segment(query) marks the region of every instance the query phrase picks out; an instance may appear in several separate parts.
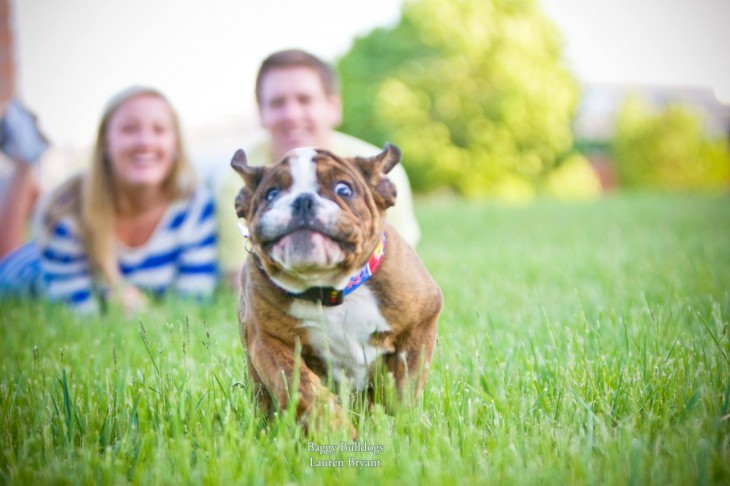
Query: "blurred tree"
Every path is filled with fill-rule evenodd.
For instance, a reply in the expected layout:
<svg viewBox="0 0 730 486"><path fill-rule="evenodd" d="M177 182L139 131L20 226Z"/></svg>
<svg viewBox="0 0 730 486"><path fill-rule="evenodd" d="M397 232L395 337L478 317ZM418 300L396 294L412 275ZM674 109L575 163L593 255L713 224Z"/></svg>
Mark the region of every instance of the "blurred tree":
<svg viewBox="0 0 730 486"><path fill-rule="evenodd" d="M626 100L619 111L612 141L612 149L615 159L617 176L620 184L626 187L654 187L666 189L726 189L730 181L730 152L727 139L710 139L703 129L701 116L685 106L671 105L659 110L653 108L640 98L632 97Z"/></svg>
<svg viewBox="0 0 730 486"><path fill-rule="evenodd" d="M406 0L400 22L392 28L380 28L355 41L351 49L337 64L343 80L344 123L341 129L378 145L391 141L401 146L414 190L428 190L445 186L470 196L492 195L529 199L545 177L564 160L585 167L588 161L572 152L571 121L579 95L578 85L561 63L561 42L556 27L544 17L534 0Z"/></svg>

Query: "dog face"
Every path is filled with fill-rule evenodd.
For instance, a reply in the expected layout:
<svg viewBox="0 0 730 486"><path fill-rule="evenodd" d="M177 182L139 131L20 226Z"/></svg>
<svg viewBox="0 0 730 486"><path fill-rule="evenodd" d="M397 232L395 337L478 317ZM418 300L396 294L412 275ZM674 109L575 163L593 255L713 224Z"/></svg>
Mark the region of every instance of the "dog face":
<svg viewBox="0 0 730 486"><path fill-rule="evenodd" d="M236 199L236 213L247 220L252 251L258 256L265 271L276 284L291 292L301 292L308 288L318 286L344 287L353 271L365 263L379 241L384 224L384 211L395 203L396 193L395 188L385 175L400 161L400 152L395 146L386 145L384 151L373 157L341 158L325 150L302 148L291 151L278 163L269 167L250 167L242 150L237 151L230 165L243 177L245 184Z"/></svg>

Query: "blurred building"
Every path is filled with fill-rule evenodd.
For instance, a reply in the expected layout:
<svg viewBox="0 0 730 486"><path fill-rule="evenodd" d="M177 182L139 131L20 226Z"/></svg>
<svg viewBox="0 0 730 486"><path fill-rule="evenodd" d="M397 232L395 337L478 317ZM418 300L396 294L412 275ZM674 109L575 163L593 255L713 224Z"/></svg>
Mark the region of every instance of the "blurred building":
<svg viewBox="0 0 730 486"><path fill-rule="evenodd" d="M11 9L10 0L0 0L0 106L14 94L15 88L14 54L13 39L13 28L11 20Z"/></svg>
<svg viewBox="0 0 730 486"><path fill-rule="evenodd" d="M624 101L631 96L637 96L659 109L672 104L680 104L690 107L702 115L706 130L713 136L722 136L730 133L730 106L722 104L717 98L713 90L705 87L695 87L632 85L590 84L584 86L582 95L574 122L574 131L577 139L600 142L610 140L617 113Z"/></svg>
<svg viewBox="0 0 730 486"><path fill-rule="evenodd" d="M11 9L10 0L0 0L0 109L4 108L5 103L11 98L15 90L14 50L13 35L13 27L11 17ZM4 155L0 153L0 190L2 190L5 179L11 168L9 164L5 164L3 159ZM2 111L0 111L0 116L2 115Z"/></svg>
<svg viewBox="0 0 730 486"><path fill-rule="evenodd" d="M639 97L655 108L660 109L673 104L680 104L694 110L702 117L705 129L711 137L730 137L730 106L720 102L712 89L706 87L604 84L588 84L583 86L582 95L573 123L573 127L576 144L589 158L600 177L604 188L610 189L615 184L610 153L610 143L619 110L626 99L630 97Z"/></svg>

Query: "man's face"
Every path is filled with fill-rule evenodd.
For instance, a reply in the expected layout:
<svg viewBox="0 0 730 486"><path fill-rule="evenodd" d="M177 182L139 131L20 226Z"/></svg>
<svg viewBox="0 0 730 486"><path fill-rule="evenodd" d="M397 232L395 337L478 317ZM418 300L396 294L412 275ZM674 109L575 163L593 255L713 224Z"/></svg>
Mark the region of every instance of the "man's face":
<svg viewBox="0 0 730 486"><path fill-rule="evenodd" d="M278 68L268 71L263 78L260 89L259 110L261 125L271 133L273 154L277 159L292 148L303 147L328 148L330 133L341 121L341 105L338 95L326 95L321 79L315 70L305 67L292 67L290 68Z"/></svg>

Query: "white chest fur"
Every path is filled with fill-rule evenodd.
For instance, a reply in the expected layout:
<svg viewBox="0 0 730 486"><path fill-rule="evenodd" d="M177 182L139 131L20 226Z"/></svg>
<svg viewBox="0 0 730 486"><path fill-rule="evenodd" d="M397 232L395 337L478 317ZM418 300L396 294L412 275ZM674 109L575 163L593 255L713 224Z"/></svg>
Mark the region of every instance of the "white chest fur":
<svg viewBox="0 0 730 486"><path fill-rule="evenodd" d="M367 381L369 367L377 358L380 353L379 349L371 345L369 341L373 333L389 331L389 325L380 313L375 297L365 285L346 297L342 305L334 307L323 307L307 301L295 300L290 307L289 314L300 321L300 326L306 328L311 345L332 370L335 381L340 383L345 379L351 382L356 391L364 389Z"/></svg>

